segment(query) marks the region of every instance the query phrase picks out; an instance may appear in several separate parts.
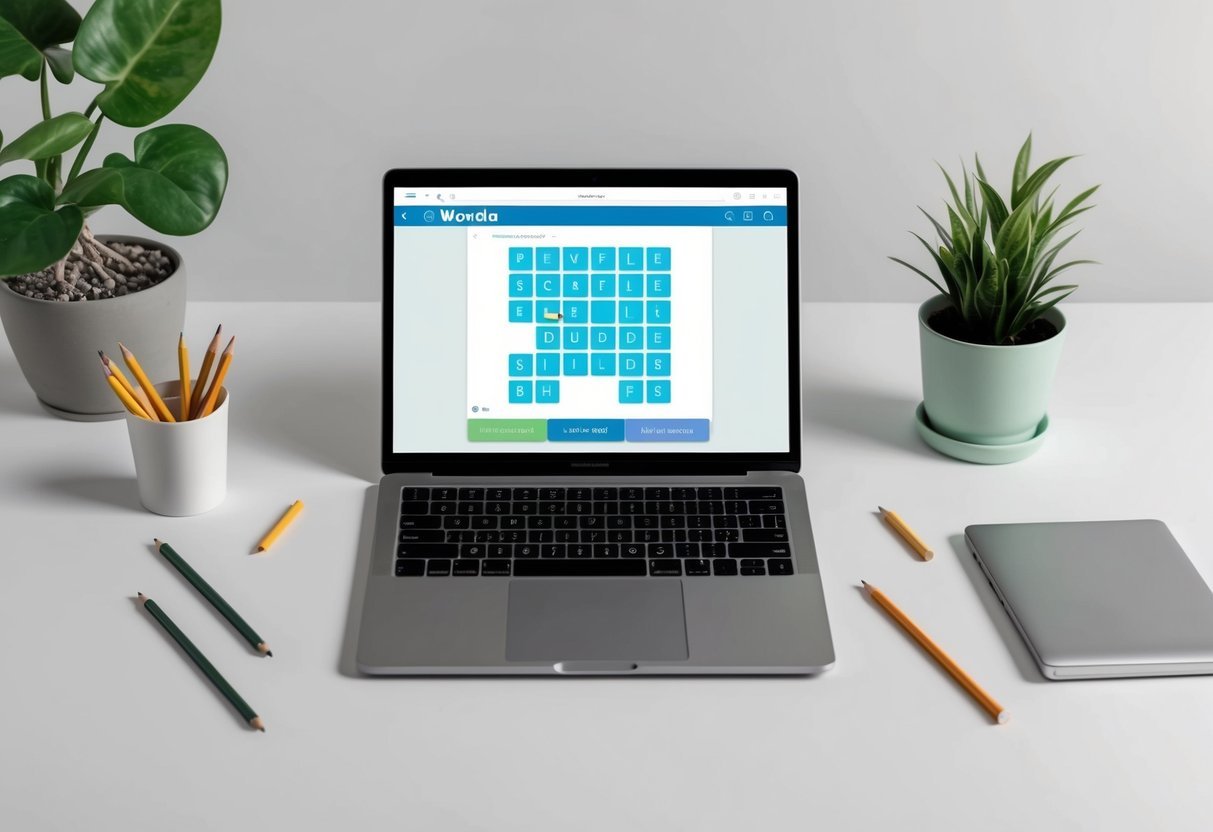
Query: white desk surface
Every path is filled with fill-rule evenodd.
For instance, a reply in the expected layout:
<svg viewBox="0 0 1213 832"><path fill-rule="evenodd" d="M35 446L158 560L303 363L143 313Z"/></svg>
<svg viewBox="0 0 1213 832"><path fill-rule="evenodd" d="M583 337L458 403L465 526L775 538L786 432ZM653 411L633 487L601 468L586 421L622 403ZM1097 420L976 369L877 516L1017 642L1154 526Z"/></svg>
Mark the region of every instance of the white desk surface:
<svg viewBox="0 0 1213 832"><path fill-rule="evenodd" d="M1204 575L1213 579L1213 440L1212 307L1205 305L1068 305L1071 327L1052 402L1052 435L1035 458L1007 467L976 467L937 456L919 441L910 422L920 392L915 308L908 305L807 305L804 319L805 475L838 657L837 667L818 678L462 680L368 679L352 666L378 464L379 310L375 304L193 304L187 333L199 352L219 320L239 338L232 387L230 493L223 507L198 518L161 519L139 508L125 426L60 422L39 410L3 340L0 346L0 825L8 830L165 829L670 830L803 829L1208 829L1213 765L1213 677L1057 683L1042 679L959 539L964 525L975 522L1156 517L1165 519ZM862 577L883 588L1010 709L1011 723L998 728L855 587ZM131 598L138 590L158 600L268 722L268 734L250 732ZM173 543L273 645L274 659L257 659L148 546L155 535ZM936 550L934 562L922 563L872 514L879 502L899 510ZM296 497L308 505L296 526L265 556L246 554L279 512Z"/></svg>

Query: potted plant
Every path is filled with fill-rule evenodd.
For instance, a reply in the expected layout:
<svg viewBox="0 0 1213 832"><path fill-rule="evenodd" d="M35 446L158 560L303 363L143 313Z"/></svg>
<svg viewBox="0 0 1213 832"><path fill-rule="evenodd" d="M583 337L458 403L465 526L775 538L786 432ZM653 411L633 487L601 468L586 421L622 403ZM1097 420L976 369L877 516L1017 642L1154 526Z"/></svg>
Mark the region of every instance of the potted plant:
<svg viewBox="0 0 1213 832"><path fill-rule="evenodd" d="M42 121L7 142L0 135L0 165L17 171L0 170L0 318L25 378L44 405L61 415L81 419L117 417L115 402L97 367L97 350L123 341L141 356L154 379L174 377L173 356L164 349L183 327L186 283L181 255L164 244L139 238L95 237L88 224L93 214L106 205L119 205L156 233L188 236L208 227L218 212L227 183L227 159L218 142L200 127L168 123L143 130L134 137L132 154L108 154L97 168L84 166L104 122L143 129L167 116L192 91L210 65L220 32L220 0L97 0L82 19L66 0L0 0L0 77L20 75L40 87ZM78 75L103 86L83 112L53 112L50 100L50 77L64 85Z"/></svg>
<svg viewBox="0 0 1213 832"><path fill-rule="evenodd" d="M991 184L976 156L974 172L962 167L962 190L941 166L951 196L945 225L923 210L939 239L938 249L915 233L932 257L943 283L901 258L889 258L927 279L940 293L923 304L918 311L924 400L917 413L918 430L929 445L951 456L976 462L1009 462L1026 457L1038 449L1048 427L1047 402L1065 334L1066 320L1056 305L1077 288L1074 284L1057 284L1058 277L1076 265L1095 262L1088 260L1058 262L1060 253L1077 234L1063 234L1077 216L1093 207L1086 204L1098 186L1088 188L1061 206L1055 199L1056 189L1045 191L1049 178L1073 156L1054 159L1030 170L1031 138L1030 134L1015 159L1009 194L1002 195Z"/></svg>

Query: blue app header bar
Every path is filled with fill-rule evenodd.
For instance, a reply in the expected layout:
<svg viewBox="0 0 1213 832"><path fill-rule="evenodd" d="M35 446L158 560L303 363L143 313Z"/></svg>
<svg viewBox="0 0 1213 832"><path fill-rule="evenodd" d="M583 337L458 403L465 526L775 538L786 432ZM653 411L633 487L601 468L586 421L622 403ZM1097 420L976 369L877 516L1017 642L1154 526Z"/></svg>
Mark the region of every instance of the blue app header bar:
<svg viewBox="0 0 1213 832"><path fill-rule="evenodd" d="M742 207L720 206L607 206L603 205L573 206L461 206L457 208L444 206L409 205L394 207L394 225L411 227L506 226L662 226L771 227L787 225L787 206L760 206Z"/></svg>

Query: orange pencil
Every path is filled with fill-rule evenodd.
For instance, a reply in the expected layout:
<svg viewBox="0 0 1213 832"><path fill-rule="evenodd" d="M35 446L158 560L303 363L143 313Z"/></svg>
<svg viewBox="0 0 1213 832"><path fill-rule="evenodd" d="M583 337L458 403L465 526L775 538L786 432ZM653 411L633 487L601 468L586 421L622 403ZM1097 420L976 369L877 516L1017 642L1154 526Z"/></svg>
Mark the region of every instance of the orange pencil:
<svg viewBox="0 0 1213 832"><path fill-rule="evenodd" d="M905 522L897 513L878 505L881 516L924 561L930 561L933 557L933 551Z"/></svg>
<svg viewBox="0 0 1213 832"><path fill-rule="evenodd" d="M945 652L880 590L862 580L863 586L874 601L878 604L942 666L987 712L999 724L1005 723L1009 717L1007 711L983 689Z"/></svg>
<svg viewBox="0 0 1213 832"><path fill-rule="evenodd" d="M219 325L205 353L203 361L191 395L191 404L190 419L197 418L200 407L204 398L208 376L219 350L220 336L222 325Z"/></svg>
<svg viewBox="0 0 1213 832"><path fill-rule="evenodd" d="M152 383L142 369L134 355L126 346L119 342L119 346L125 362L148 398L152 406L162 421L169 422L175 422L176 420L155 389Z"/></svg>
<svg viewBox="0 0 1213 832"><path fill-rule="evenodd" d="M197 418L204 418L213 411L220 390L231 363L233 355L234 335L224 350L213 380L198 411Z"/></svg>
<svg viewBox="0 0 1213 832"><path fill-rule="evenodd" d="M183 332L179 337L178 351L180 386L180 421L185 421L189 419L190 409L190 372L188 348L184 341Z"/></svg>

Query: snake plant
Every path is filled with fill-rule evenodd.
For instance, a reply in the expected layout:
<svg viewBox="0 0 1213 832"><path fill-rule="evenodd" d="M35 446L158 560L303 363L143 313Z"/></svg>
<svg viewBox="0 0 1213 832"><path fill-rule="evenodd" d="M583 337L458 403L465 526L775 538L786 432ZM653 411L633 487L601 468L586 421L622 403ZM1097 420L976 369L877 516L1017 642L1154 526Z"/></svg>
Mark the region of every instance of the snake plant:
<svg viewBox="0 0 1213 832"><path fill-rule="evenodd" d="M898 257L889 258L917 273L950 299L958 316L965 340L977 344L1002 345L1015 344L1025 329L1077 288L1074 284L1056 284L1057 277L1074 266L1096 262L1077 259L1055 265L1062 250L1077 236L1077 232L1058 238L1077 216L1094 206L1086 204L1099 185L1083 191L1058 209L1054 189L1045 195L1043 190L1054 173L1074 156L1059 157L1030 170L1032 139L1030 134L1016 155L1009 194L1004 197L990 183L977 156L971 172L962 163L962 188L958 188L952 176L941 166L952 200L946 201L947 222L946 226L920 207L938 236L938 248L911 231L932 256L942 279L942 284L923 270Z"/></svg>

